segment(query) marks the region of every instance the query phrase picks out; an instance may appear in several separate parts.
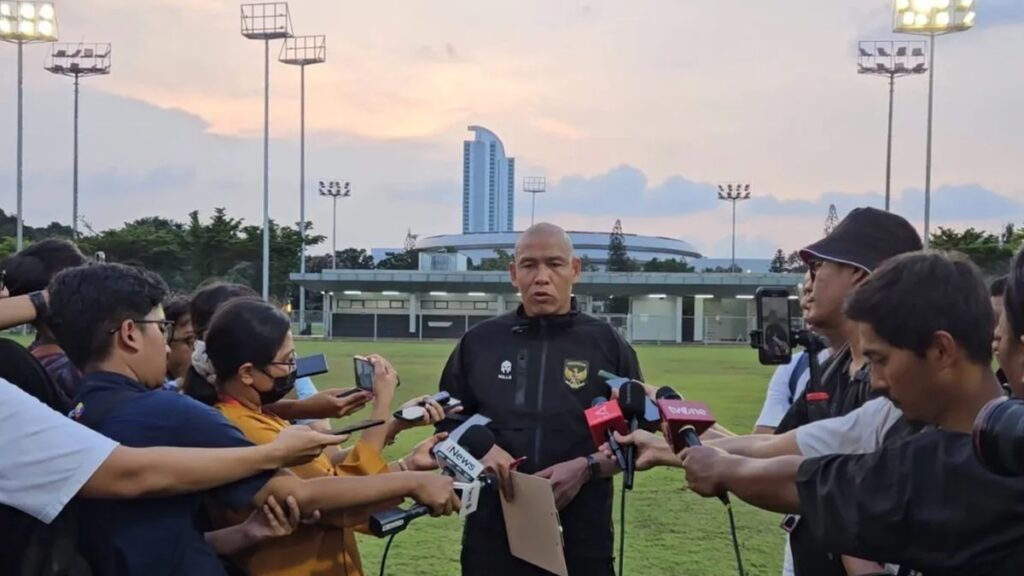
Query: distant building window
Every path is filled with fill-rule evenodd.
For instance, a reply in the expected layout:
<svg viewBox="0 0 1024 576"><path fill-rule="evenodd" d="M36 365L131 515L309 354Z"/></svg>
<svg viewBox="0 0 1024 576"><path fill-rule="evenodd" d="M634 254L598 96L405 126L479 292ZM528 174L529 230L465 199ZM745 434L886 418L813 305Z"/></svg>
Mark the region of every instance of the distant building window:
<svg viewBox="0 0 1024 576"><path fill-rule="evenodd" d="M473 305L474 305L474 309L479 310L486 310L490 307L488 302L474 302Z"/></svg>
<svg viewBox="0 0 1024 576"><path fill-rule="evenodd" d="M351 302L347 300L341 300L336 303L337 308L351 308Z"/></svg>
<svg viewBox="0 0 1024 576"><path fill-rule="evenodd" d="M432 302L434 309L448 309L448 304L450 304L446 301L434 301L436 302Z"/></svg>
<svg viewBox="0 0 1024 576"><path fill-rule="evenodd" d="M406 308L406 302L401 300L390 300L390 309L402 309Z"/></svg>
<svg viewBox="0 0 1024 576"><path fill-rule="evenodd" d="M360 300L355 300L351 301L351 308L356 309L360 309L364 308L364 301Z"/></svg>

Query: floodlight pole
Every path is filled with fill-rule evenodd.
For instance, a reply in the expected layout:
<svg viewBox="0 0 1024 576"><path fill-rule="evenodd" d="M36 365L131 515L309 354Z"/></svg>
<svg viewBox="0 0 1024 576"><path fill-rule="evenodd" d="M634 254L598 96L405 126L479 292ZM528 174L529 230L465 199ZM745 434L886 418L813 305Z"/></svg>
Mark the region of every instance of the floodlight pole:
<svg viewBox="0 0 1024 576"><path fill-rule="evenodd" d="M731 202L732 206L732 242L731 269L734 272L736 268L736 206L737 202L750 199L750 184L741 184L733 185L719 185L719 190L718 199Z"/></svg>
<svg viewBox="0 0 1024 576"><path fill-rule="evenodd" d="M262 296L264 300L269 300L269 273L270 243L269 198L269 67L270 57L269 38L265 38L265 69L264 104L264 130L263 153L263 225L262 276Z"/></svg>
<svg viewBox="0 0 1024 576"><path fill-rule="evenodd" d="M78 240L79 206L79 96L80 74L74 73L74 94L73 149L73 211L72 234L73 239Z"/></svg>
<svg viewBox="0 0 1024 576"><path fill-rule="evenodd" d="M931 179L932 165L932 141L934 77L935 57L935 35L933 31L930 35L929 60L929 79L927 125L926 152L925 199L923 236L923 248L928 250L930 242L930 232Z"/></svg>
<svg viewBox="0 0 1024 576"><path fill-rule="evenodd" d="M16 236L16 249L19 253L23 247L23 48L24 42L18 39L17 77L17 132L16 165L16 207L17 213Z"/></svg>
<svg viewBox="0 0 1024 576"><path fill-rule="evenodd" d="M300 235L300 274L304 276L306 272L306 228L305 205L305 65L300 65L300 72L300 223L299 227ZM305 330L305 290L304 285L300 283L299 291L299 318L300 334Z"/></svg>

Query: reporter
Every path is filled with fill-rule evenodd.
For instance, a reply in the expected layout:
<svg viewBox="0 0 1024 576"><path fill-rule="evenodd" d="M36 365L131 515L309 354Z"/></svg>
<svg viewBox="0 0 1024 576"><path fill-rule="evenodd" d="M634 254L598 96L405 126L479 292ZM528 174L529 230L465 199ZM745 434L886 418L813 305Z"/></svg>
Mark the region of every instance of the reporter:
<svg viewBox="0 0 1024 576"><path fill-rule="evenodd" d="M261 410L264 402L271 403L279 396L288 392L294 381L295 355L289 320L280 310L256 298L238 298L218 308L205 334L205 353L194 354L189 387L195 389L194 380L200 379L215 386L219 396L215 408L242 431L246 438L257 444L272 442L289 425L283 419ZM328 523L300 527L292 534L270 542L236 560L252 575L304 575L322 571L343 573L349 576L362 575L362 566L353 532L345 529L363 524L366 510L327 515ZM389 465L381 457L387 427L368 428L353 450L332 458L322 455L309 464L291 468L300 478L319 478L339 476L369 476L389 472ZM384 359L373 357L378 373L375 402L385 410L376 409L372 417L389 417L390 400L397 377ZM431 438L397 464L401 471L433 470L437 467L429 452L437 438ZM239 523L244 515L220 509L217 514L219 526ZM387 502L388 507L399 502Z"/></svg>
<svg viewBox="0 0 1024 576"><path fill-rule="evenodd" d="M162 307L167 286L154 274L114 264L99 264L62 271L51 284L52 325L61 347L85 375L77 400L76 417L107 437L134 446L172 445L196 447L246 447L252 444L217 412L187 397L159 389L165 379L167 351ZM205 495L231 509L246 510L264 504L270 495L282 502L292 495L302 510L341 510L409 496L426 505L436 514L450 513L460 506L450 479L423 472L384 475L376 478L320 478L303 480L284 472L258 474L208 492L124 502L103 501L89 504L92 512L85 515L101 569L113 574L146 574L152 576L176 573L223 574L223 569L193 522Z"/></svg>
<svg viewBox="0 0 1024 576"><path fill-rule="evenodd" d="M690 487L704 496L730 491L752 504L774 511L800 513L804 525L830 550L878 561L891 562L930 574L981 576L1018 573L1024 539L1024 481L993 476L975 460L970 433L977 413L987 402L1002 395L990 367L992 315L987 292L976 268L970 263L939 254L922 253L898 257L882 266L851 298L846 307L848 316L858 322L864 349L873 364L872 386L904 411L907 418L931 426L923 432L869 454L831 456L806 459L790 457L759 460L727 455L708 447L686 450L681 455Z"/></svg>

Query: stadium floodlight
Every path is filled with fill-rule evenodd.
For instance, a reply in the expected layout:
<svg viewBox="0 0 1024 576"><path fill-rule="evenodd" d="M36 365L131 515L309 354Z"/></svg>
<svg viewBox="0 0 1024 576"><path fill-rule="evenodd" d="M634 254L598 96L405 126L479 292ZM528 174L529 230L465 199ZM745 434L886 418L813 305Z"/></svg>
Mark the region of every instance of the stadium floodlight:
<svg viewBox="0 0 1024 576"><path fill-rule="evenodd" d="M24 132L23 111L23 49L25 44L48 42L55 42L58 38L58 32L56 12L51 2L0 0L0 40L18 45L17 66L16 190L17 219L16 228L16 248L19 252L23 247L23 136Z"/></svg>
<svg viewBox="0 0 1024 576"><path fill-rule="evenodd" d="M924 248L928 249L930 240L929 235L930 220L933 112L935 53L935 36L970 30L975 24L974 0L895 0L893 32L926 35L930 37L928 66L929 77L926 148L925 196L923 242Z"/></svg>
<svg viewBox="0 0 1024 576"><path fill-rule="evenodd" d="M323 35L297 36L285 38L278 60L284 64L300 66L300 184L299 188L300 202L300 274L306 274L306 235L305 194L305 66L326 62L326 41ZM299 320L300 330L305 330L305 287L300 284L299 293Z"/></svg>
<svg viewBox="0 0 1024 576"><path fill-rule="evenodd" d="M748 200L751 198L750 188L750 184L743 184L731 183L729 184L719 185L718 199L732 203L732 254L730 271L734 272L736 268L736 252L735 248L736 232L736 202Z"/></svg>
<svg viewBox="0 0 1024 576"><path fill-rule="evenodd" d="M889 212L891 204L891 173L894 97L895 78L902 76L924 74L928 67L924 52L926 41L861 41L858 50L858 73L889 78L889 98L886 161L885 190L885 210Z"/></svg>
<svg viewBox="0 0 1024 576"><path fill-rule="evenodd" d="M523 184L523 191L531 195L532 196L531 215L531 227L535 221L535 206L537 194L544 193L546 192L546 177L525 177Z"/></svg>
<svg viewBox="0 0 1024 576"><path fill-rule="evenodd" d="M319 195L323 197L329 197L333 199L332 268L337 270L337 200L340 198L347 198L351 196L351 191L350 182L347 181L343 182L336 180L319 180Z"/></svg>
<svg viewBox="0 0 1024 576"><path fill-rule="evenodd" d="M286 2L241 4L241 34L248 39L263 40L265 45L264 120L263 173L263 238L262 295L265 300L269 298L270 241L269 194L269 80L270 40L292 37L292 32L289 8Z"/></svg>
<svg viewBox="0 0 1024 576"><path fill-rule="evenodd" d="M78 239L79 210L79 85L81 77L108 75L111 69L111 47L110 43L52 44L44 68L52 73L74 78L73 185L72 229L74 238Z"/></svg>

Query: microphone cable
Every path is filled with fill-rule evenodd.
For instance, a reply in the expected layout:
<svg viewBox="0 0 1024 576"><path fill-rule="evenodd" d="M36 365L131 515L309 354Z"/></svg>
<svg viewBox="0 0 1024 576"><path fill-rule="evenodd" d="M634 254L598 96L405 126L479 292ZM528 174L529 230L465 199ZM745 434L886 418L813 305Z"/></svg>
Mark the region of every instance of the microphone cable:
<svg viewBox="0 0 1024 576"><path fill-rule="evenodd" d="M385 574L386 563L390 548L394 539L398 532L396 532L389 537L382 555L381 564L379 574L380 576L384 576Z"/></svg>
<svg viewBox="0 0 1024 576"><path fill-rule="evenodd" d="M620 492L620 536L619 551L618 576L623 576L624 549L625 541L625 535L626 527L625 523L626 497L627 492L624 479L622 480Z"/></svg>
<svg viewBox="0 0 1024 576"><path fill-rule="evenodd" d="M721 497L721 499L725 505L729 521L731 537L734 549L738 570L739 576L745 576L738 539L734 514L730 499L727 494Z"/></svg>

